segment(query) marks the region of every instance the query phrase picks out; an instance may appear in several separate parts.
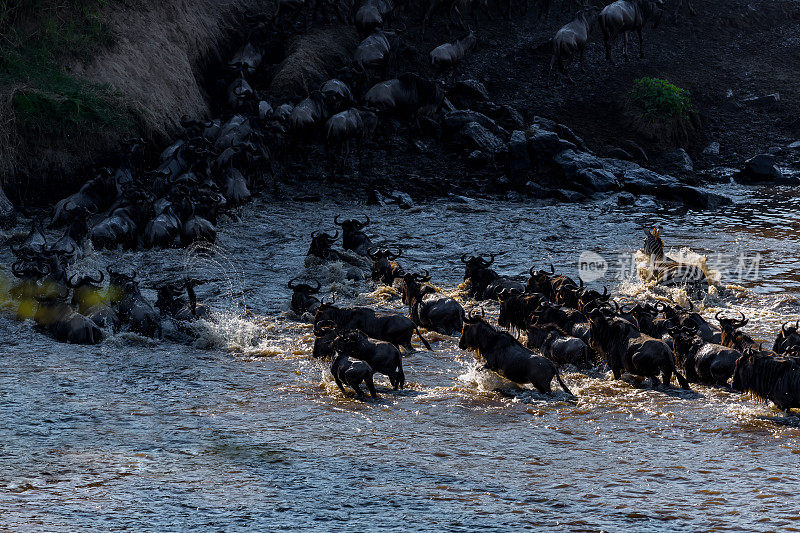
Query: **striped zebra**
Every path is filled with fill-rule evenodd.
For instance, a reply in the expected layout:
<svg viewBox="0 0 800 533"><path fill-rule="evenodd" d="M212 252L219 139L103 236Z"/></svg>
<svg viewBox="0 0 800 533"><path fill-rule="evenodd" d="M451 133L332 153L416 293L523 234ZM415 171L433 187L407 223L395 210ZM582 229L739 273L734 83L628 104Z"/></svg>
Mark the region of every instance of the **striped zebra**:
<svg viewBox="0 0 800 533"><path fill-rule="evenodd" d="M643 250L648 256L652 273L658 284L666 286L686 286L695 290L700 290L707 286L707 278L702 269L695 265L677 262L665 256L664 251L664 246L659 229L653 228L650 232L646 232Z"/></svg>

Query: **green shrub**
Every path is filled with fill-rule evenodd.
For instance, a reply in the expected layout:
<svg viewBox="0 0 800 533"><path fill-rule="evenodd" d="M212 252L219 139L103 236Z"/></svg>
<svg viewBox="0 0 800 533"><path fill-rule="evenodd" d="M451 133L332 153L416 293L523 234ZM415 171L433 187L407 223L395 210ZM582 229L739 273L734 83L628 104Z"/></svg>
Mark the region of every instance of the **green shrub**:
<svg viewBox="0 0 800 533"><path fill-rule="evenodd" d="M669 121L676 119L689 120L692 107L690 93L665 80L648 77L635 79L633 88L629 94L630 101L640 110L642 119L648 122Z"/></svg>

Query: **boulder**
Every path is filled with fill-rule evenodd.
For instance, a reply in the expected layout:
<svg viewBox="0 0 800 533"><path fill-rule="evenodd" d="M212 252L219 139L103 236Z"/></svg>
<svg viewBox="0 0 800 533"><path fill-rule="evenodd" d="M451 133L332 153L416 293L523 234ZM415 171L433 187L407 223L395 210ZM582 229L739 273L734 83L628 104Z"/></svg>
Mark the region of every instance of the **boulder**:
<svg viewBox="0 0 800 533"><path fill-rule="evenodd" d="M469 122L462 128L460 133L462 137L471 147L485 152L493 156L496 156L508 150L506 144L498 136L478 122Z"/></svg>
<svg viewBox="0 0 800 533"><path fill-rule="evenodd" d="M618 189L619 185L614 174L608 170L597 168L582 168L577 171L574 178L575 183L592 192L607 192Z"/></svg>
<svg viewBox="0 0 800 533"><path fill-rule="evenodd" d="M446 112L442 120L442 124L445 130L452 132L462 131L464 127L470 123L477 123L484 128L488 130L497 137L508 138L508 132L497 124L494 120L479 112L467 109L468 110L455 110Z"/></svg>
<svg viewBox="0 0 800 533"><path fill-rule="evenodd" d="M448 95L455 95L475 100L480 100L489 101L489 95L488 91L483 83L474 79L464 79L456 81L452 89L448 91Z"/></svg>
<svg viewBox="0 0 800 533"><path fill-rule="evenodd" d="M371 189L368 194L368 196L366 204L369 205L382 206L386 206L387 200L381 193L374 189Z"/></svg>
<svg viewBox="0 0 800 533"><path fill-rule="evenodd" d="M628 192L621 192L617 197L617 204L620 206L627 206L635 204L635 196Z"/></svg>
<svg viewBox="0 0 800 533"><path fill-rule="evenodd" d="M683 148L673 150L663 151L659 158L662 165L669 171L681 173L690 173L694 171L693 163L689 155Z"/></svg>
<svg viewBox="0 0 800 533"><path fill-rule="evenodd" d="M531 167L531 160L528 151L528 141L523 130L515 130L512 134L508 145L509 153L508 164L509 176L513 181L520 182L526 176L528 171Z"/></svg>
<svg viewBox="0 0 800 533"><path fill-rule="evenodd" d="M787 150L792 151L800 151L800 140L788 144L787 146Z"/></svg>
<svg viewBox="0 0 800 533"><path fill-rule="evenodd" d="M742 100L742 104L753 107L764 106L772 105L780 102L780 95L778 92L762 96L757 96L746 98Z"/></svg>
<svg viewBox="0 0 800 533"><path fill-rule="evenodd" d="M528 150L530 157L534 160L542 162L549 162L558 154L568 150L574 151L579 149L576 145L559 137L556 133L537 126L533 126L528 133Z"/></svg>
<svg viewBox="0 0 800 533"><path fill-rule="evenodd" d="M395 190L387 195L392 202L397 204L399 208L404 209L409 209L415 205L411 196L407 193L400 191Z"/></svg>
<svg viewBox="0 0 800 533"><path fill-rule="evenodd" d="M782 173L775 164L776 160L774 155L765 153L757 155L746 161L744 167L733 175L734 180L741 183L779 182L784 178Z"/></svg>
<svg viewBox="0 0 800 533"><path fill-rule="evenodd" d="M662 175L644 168L640 168L625 172L623 190L638 195L652 195L659 199L684 203L688 206L704 209L713 209L732 203L729 198L680 183L677 179L669 175Z"/></svg>
<svg viewBox="0 0 800 533"><path fill-rule="evenodd" d="M352 281L363 281L366 279L363 270L357 267L353 266L347 269L345 273L346 279Z"/></svg>
<svg viewBox="0 0 800 533"><path fill-rule="evenodd" d="M715 141L709 144L703 151L702 154L706 156L715 156L719 155L720 151L720 144Z"/></svg>
<svg viewBox="0 0 800 533"><path fill-rule="evenodd" d="M669 187L671 185L678 185L678 181L669 175L669 179L653 171L640 167L623 172L622 188L627 191L636 194L653 194L656 189Z"/></svg>
<svg viewBox="0 0 800 533"><path fill-rule="evenodd" d="M578 136L568 127L546 118L535 116L534 119L534 125L537 125L547 130L556 133L561 138L575 145L581 150L588 151L582 139Z"/></svg>
<svg viewBox="0 0 800 533"><path fill-rule="evenodd" d="M491 156L485 152L478 150L473 150L467 157L467 161L469 165L473 168L478 169L484 168L488 165L491 160Z"/></svg>
<svg viewBox="0 0 800 533"><path fill-rule="evenodd" d="M513 107L506 105L497 105L493 104L488 106L485 113L500 124L504 128L512 130L518 129L521 130L525 128L525 122L521 114Z"/></svg>
<svg viewBox="0 0 800 533"><path fill-rule="evenodd" d="M0 187L0 227L7 228L13 226L16 220L16 215L13 204L9 200L2 189Z"/></svg>
<svg viewBox="0 0 800 533"><path fill-rule="evenodd" d="M604 169L604 163L602 159L586 152L569 149L561 152L553 158L554 163L560 167L568 181L573 181L579 170L586 169Z"/></svg>
<svg viewBox="0 0 800 533"><path fill-rule="evenodd" d="M620 159L610 158L602 158L604 168L615 175L618 179L623 177L626 171L641 168L637 163Z"/></svg>
<svg viewBox="0 0 800 533"><path fill-rule="evenodd" d="M579 192L571 190L559 189L552 189L551 192L551 196L555 198L564 202L574 203L582 201L586 199L585 195Z"/></svg>
<svg viewBox="0 0 800 533"><path fill-rule="evenodd" d="M532 181L528 181L525 185L525 188L529 195L537 199L542 199L551 198L552 194L550 190Z"/></svg>

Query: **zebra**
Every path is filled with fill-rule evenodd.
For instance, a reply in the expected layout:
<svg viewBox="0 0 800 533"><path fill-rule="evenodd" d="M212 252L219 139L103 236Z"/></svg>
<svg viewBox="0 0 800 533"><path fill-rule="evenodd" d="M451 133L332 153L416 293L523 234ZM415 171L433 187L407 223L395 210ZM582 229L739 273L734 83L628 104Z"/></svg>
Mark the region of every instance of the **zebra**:
<svg viewBox="0 0 800 533"><path fill-rule="evenodd" d="M659 285L674 287L675 286L685 286L695 293L699 293L709 284L704 272L700 267L690 264L677 262L667 257L664 252L664 245L659 228L654 228L649 232L645 232L646 236L644 242L643 251L649 258L652 275Z"/></svg>

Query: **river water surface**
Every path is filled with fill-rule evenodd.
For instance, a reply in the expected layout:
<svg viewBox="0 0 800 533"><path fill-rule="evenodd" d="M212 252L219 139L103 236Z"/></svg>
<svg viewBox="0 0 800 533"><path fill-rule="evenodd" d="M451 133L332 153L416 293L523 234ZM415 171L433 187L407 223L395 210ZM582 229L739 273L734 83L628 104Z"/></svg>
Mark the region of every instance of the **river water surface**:
<svg viewBox="0 0 800 533"><path fill-rule="evenodd" d="M0 528L15 530L286 530L507 531L525 529L556 531L795 531L800 529L800 422L751 397L697 385L692 392L649 388L630 381L612 381L610 374L565 371L566 382L579 399L514 390L496 376L477 370L474 356L457 349L457 340L426 333L435 349L405 356L406 391L395 392L379 377L379 401L361 403L340 394L321 364L310 359L311 327L289 315L286 282L299 273L315 274L342 301L400 310L399 300L388 289L346 280L341 265L303 265L312 229L332 229L335 214L370 215L369 233L381 242L404 244L402 263L407 270L429 269L437 286L456 295L464 273L458 256L471 251L502 252L494 266L502 273L523 275L531 265L549 266L574 276L579 253L597 251L611 266L601 283L632 298L655 294L637 280L618 281L649 227L662 226L665 243L675 252L705 259L722 276L718 289L701 304L709 316L720 309L741 309L752 319L746 330L770 344L781 321L798 318L800 307L800 194L788 189L732 189L736 204L717 213L662 208L645 200L623 209L612 199L577 205L439 200L402 212L393 207L352 207L343 202L315 204L258 200L242 210L239 221L222 222L214 255L186 251L89 253L81 268L98 268L112 261L136 268L149 288L162 279L191 273L206 282L199 295L216 310L216 322L197 325L201 340L191 345L118 334L91 348L59 344L35 331L31 324L0 317ZM751 267L758 256L757 270L739 281L735 271L740 257Z"/></svg>

